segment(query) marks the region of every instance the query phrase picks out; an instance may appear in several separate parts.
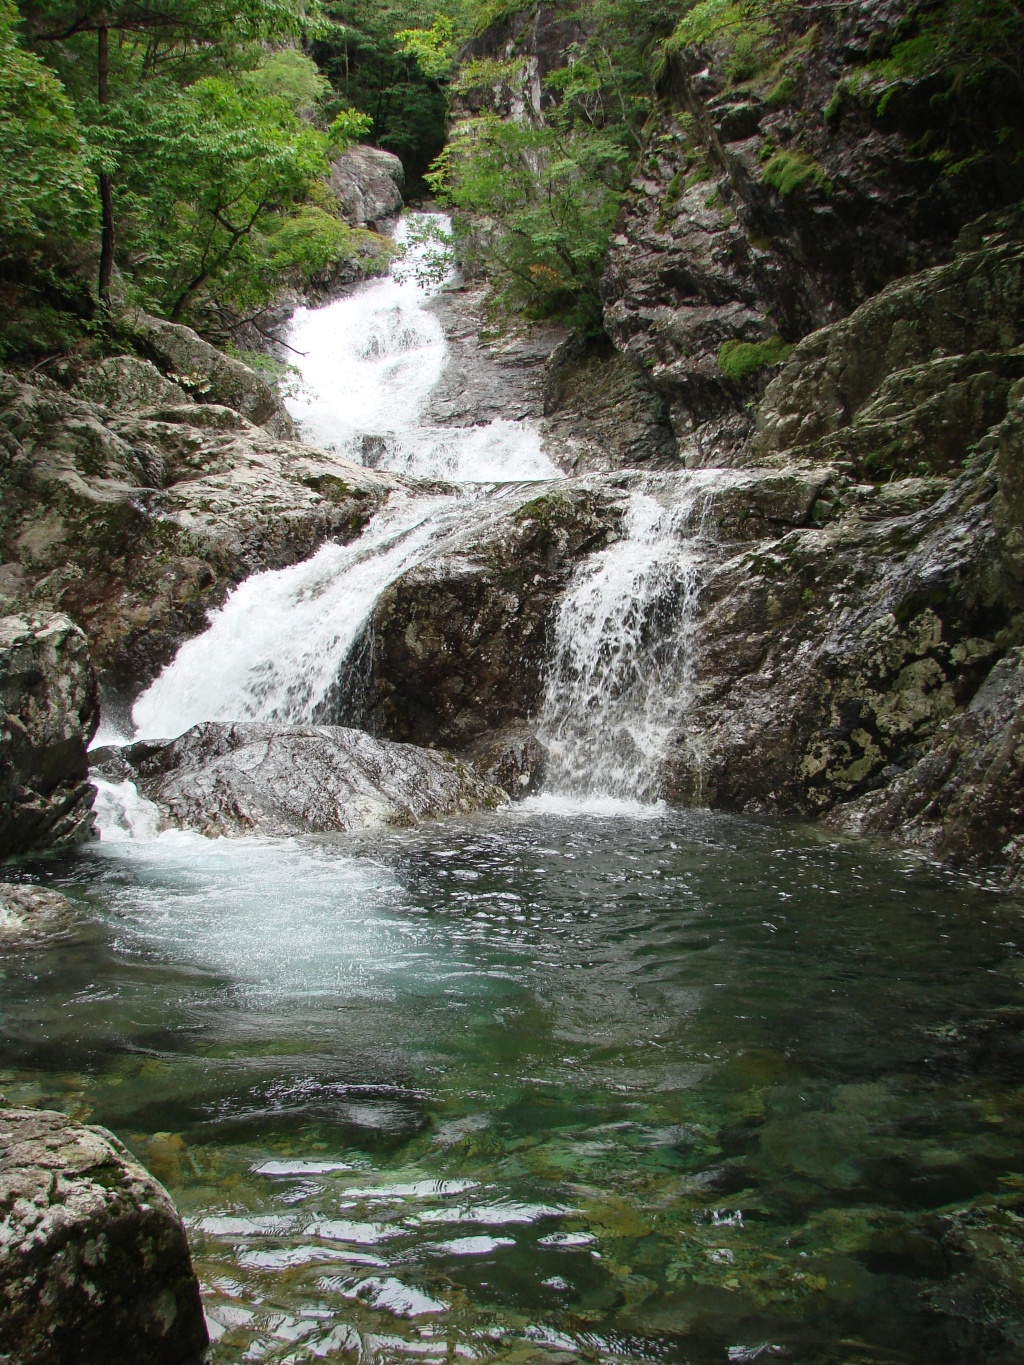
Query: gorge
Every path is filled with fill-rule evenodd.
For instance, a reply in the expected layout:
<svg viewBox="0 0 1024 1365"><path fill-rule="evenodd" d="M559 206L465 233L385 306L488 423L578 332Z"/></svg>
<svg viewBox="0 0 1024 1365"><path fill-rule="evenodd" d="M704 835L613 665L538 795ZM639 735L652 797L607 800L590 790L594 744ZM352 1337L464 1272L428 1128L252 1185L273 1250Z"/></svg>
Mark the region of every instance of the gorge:
<svg viewBox="0 0 1024 1365"><path fill-rule="evenodd" d="M254 1361L736 1362L779 1359L803 1365L1011 1365L1024 1342L1024 1108L1021 1103L1024 851L1024 218L1012 177L999 192L930 183L914 158L927 100L908 77L879 114L854 80L890 20L866 3L798 18L767 74L738 77L714 39L671 49L600 269L601 330L522 312L495 323L486 228L459 233L460 204L409 206L387 226L398 251L377 275L289 295L276 332L281 384L177 322L128 309L116 348L1 371L4 521L0 677L3 693L0 1152L0 1361ZM451 146L462 119L551 120L587 31L564 6L504 10L460 49ZM340 183L375 228L384 154L357 148ZM799 183L779 188L781 155Z"/></svg>

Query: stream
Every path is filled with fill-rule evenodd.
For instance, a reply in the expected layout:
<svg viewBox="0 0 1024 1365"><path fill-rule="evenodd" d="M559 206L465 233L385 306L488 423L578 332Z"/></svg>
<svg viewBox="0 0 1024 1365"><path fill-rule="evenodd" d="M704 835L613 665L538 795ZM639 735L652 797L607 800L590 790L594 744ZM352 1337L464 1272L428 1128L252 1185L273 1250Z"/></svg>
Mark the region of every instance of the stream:
<svg viewBox="0 0 1024 1365"><path fill-rule="evenodd" d="M130 784L101 784L100 842L26 867L84 907L79 928L60 938L3 948L4 1095L110 1127L168 1187L188 1226L217 1361L668 1361L699 1365L776 1359L813 1365L958 1365L983 1358L994 1298L987 1270L950 1241L967 1212L1024 1183L1020 1029L1024 1000L1024 934L1020 904L920 860L804 825L669 808L659 798L659 761L687 706L688 656L696 637L704 504L732 471L676 475L671 502L657 480L629 487L621 537L579 565L557 613L539 728L553 756L542 792L505 810L423 826L317 838L216 840L165 829ZM244 583L134 704L135 734L167 738L204 719L317 720L382 591L474 517L560 477L529 421L457 429L423 426L418 415L445 365L446 339L428 303L444 276L429 260L431 223L408 214L399 233L412 247L392 276L292 320L304 388L290 403L306 438L377 466L442 484L394 494L357 541Z"/></svg>

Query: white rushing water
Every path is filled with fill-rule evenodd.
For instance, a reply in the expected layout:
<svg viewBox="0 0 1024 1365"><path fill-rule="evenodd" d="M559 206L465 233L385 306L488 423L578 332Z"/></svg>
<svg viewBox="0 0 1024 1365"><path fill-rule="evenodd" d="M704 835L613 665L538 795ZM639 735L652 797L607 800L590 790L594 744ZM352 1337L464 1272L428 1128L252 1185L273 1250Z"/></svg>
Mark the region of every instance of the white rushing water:
<svg viewBox="0 0 1024 1365"><path fill-rule="evenodd" d="M308 439L404 472L466 484L462 492L397 491L351 545L326 544L305 563L255 575L234 590L201 636L187 642L132 708L137 738L173 738L201 721L272 721L288 724L334 719L340 684L382 592L464 530L467 512L480 524L503 508L502 485L560 475L541 450L539 433L531 423L500 420L467 429L434 428L419 417L445 365L446 342L439 322L428 306L445 274L422 241L414 240L402 267L321 309L297 309L289 335L301 367L305 393L288 404ZM741 477L726 471L694 471L635 483L619 539L578 566L556 616L538 731L550 754L543 800L551 810L573 807L599 814L637 813L658 799L664 757L683 720L693 673L695 614L703 549L702 514L719 483ZM107 840L154 838L159 829L153 808L126 784L104 784L97 810ZM409 214L400 227L399 240L409 242L431 224L446 232L445 219Z"/></svg>
<svg viewBox="0 0 1024 1365"><path fill-rule="evenodd" d="M639 806L658 799L662 768L671 739L683 722L693 678L697 623L696 613L707 515L718 487L744 477L729 471L701 469L674 481L668 507L650 491L635 490L630 496L621 538L580 564L559 607L554 624L554 639L540 715L540 736L548 751L544 801L552 809L579 802L596 814L636 813Z"/></svg>
<svg viewBox="0 0 1024 1365"><path fill-rule="evenodd" d="M416 477L445 479L455 482L502 482L559 477L560 472L542 451L539 433L531 422L499 419L485 425L456 428L425 425L421 410L445 367L447 346L440 320L427 306L452 273L443 254L450 224L443 215L408 214L401 219L395 237L406 253L390 275L317 309L298 308L287 333L292 361L301 374L301 391L287 402L306 440L360 462Z"/></svg>
<svg viewBox="0 0 1024 1365"><path fill-rule="evenodd" d="M182 645L175 658L135 703L132 715L139 738L172 738L200 721L274 720L292 724L316 720L382 592L408 568L419 563L452 519L462 515L462 501L455 495L427 497L397 495L376 515L358 540L346 545L327 543L309 560L283 570L262 572L244 581L213 616L206 633Z"/></svg>
<svg viewBox="0 0 1024 1365"><path fill-rule="evenodd" d="M379 596L402 574L434 552L475 503L482 517L493 486L563 476L542 452L539 432L532 422L500 420L468 428L435 428L420 421L421 409L445 366L446 344L440 322L426 307L444 280L446 267L437 263L437 232L422 240L424 225L439 224L442 237L448 222L437 214L404 216L396 236L408 253L389 275L323 307L296 310L289 335L303 377L303 395L288 402L309 441L414 476L468 484L464 495L395 492L355 543L327 545L305 563L254 575L233 591L204 634L184 644L172 662L136 702L131 715L137 738L171 738L202 721L272 720L293 724L320 719ZM105 742L127 741L108 727L99 738Z"/></svg>

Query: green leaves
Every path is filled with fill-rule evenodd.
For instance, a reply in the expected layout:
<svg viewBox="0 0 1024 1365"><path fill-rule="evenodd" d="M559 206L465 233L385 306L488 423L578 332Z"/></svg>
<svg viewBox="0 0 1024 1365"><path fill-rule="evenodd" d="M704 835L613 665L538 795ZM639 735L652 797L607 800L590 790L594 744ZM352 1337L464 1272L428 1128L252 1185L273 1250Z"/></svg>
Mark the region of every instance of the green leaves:
<svg viewBox="0 0 1024 1365"><path fill-rule="evenodd" d="M73 107L57 77L33 54L23 49L18 40L19 15L10 0L0 0L0 147L0 259L38 250L47 236L71 237L93 231L96 214L95 183L83 153L83 142L75 122Z"/></svg>

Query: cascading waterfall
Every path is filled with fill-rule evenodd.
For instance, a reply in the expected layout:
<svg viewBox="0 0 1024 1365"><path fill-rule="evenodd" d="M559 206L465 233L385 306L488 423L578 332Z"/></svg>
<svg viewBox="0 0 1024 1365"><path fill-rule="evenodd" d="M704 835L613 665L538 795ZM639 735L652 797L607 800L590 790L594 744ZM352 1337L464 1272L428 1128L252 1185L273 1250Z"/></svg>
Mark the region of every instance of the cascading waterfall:
<svg viewBox="0 0 1024 1365"><path fill-rule="evenodd" d="M440 320L424 306L452 275L443 255L450 224L443 215L407 214L400 220L395 239L406 252L389 276L320 308L295 310L287 340L302 381L300 392L288 400L288 407L308 442L360 462L419 478L440 478L456 482L498 482L559 477L561 473L542 452L539 432L531 422L497 419L485 425L460 428L428 426L421 421L421 409L444 368L447 346Z"/></svg>
<svg viewBox="0 0 1024 1365"><path fill-rule="evenodd" d="M470 428L431 428L418 416L445 363L446 345L440 322L425 306L446 277L435 256L438 231L423 233L424 222L440 223L440 236L447 230L447 219L423 214L403 217L396 238L408 251L390 275L321 308L297 310L288 336L302 372L303 392L288 403L306 438L360 462L364 460L417 477L444 478L467 486L447 495L397 491L353 544L327 544L308 561L283 570L260 573L243 582L212 617L206 633L186 643L133 707L132 719L139 738L171 738L202 721L271 720L290 723L318 720L381 594L404 572L425 560L464 519L467 501L476 500L482 510L500 484L563 477L541 450L540 435L533 423L502 420Z"/></svg>
<svg viewBox="0 0 1024 1365"><path fill-rule="evenodd" d="M697 625L696 612L706 520L717 487L743 476L718 470L692 471L672 487L672 504L666 507L650 489L631 492L620 539L580 565L559 607L540 717L540 735L548 750L545 795L577 802L648 803L658 799L667 747L683 721L692 684Z"/></svg>
<svg viewBox="0 0 1024 1365"><path fill-rule="evenodd" d="M363 631L379 595L408 568L419 562L459 511L462 500L456 496L418 497L395 496L355 542L345 545L328 543L309 560L283 570L260 573L244 581L213 616L206 633L182 645L175 658L134 705L132 717L141 738L172 738L200 721L274 720L290 724L314 720Z"/></svg>

